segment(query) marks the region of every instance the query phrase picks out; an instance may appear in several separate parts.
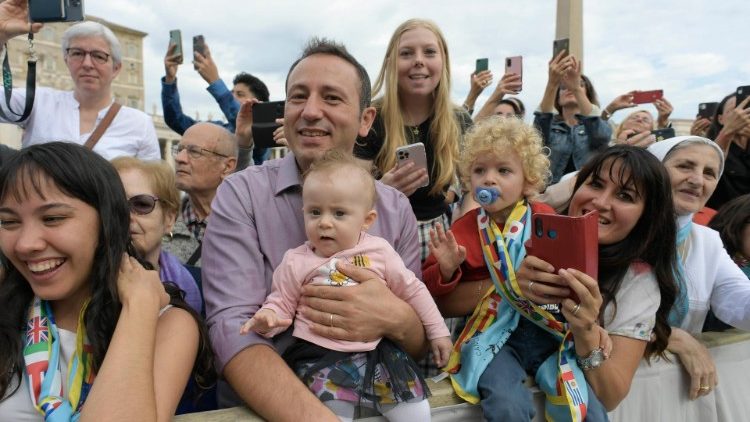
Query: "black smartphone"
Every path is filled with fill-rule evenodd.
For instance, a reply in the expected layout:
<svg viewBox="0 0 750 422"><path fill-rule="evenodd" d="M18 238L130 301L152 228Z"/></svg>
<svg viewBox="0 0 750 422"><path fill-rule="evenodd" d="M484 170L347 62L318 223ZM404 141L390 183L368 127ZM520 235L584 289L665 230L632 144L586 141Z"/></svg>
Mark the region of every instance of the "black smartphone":
<svg viewBox="0 0 750 422"><path fill-rule="evenodd" d="M273 132L280 126L275 120L284 117L285 101L273 101L271 102L265 102L255 103L252 108L253 116L252 132L253 136L254 147L259 148L265 148L280 147L273 141Z"/></svg>
<svg viewBox="0 0 750 422"><path fill-rule="evenodd" d="M178 60L177 58L178 63L183 64L183 52L181 32L179 29L170 31L170 44L175 44L176 46L172 54L179 55Z"/></svg>
<svg viewBox="0 0 750 422"><path fill-rule="evenodd" d="M553 45L553 58L558 56L561 51L565 51L564 57L569 55L569 38L554 40Z"/></svg>
<svg viewBox="0 0 750 422"><path fill-rule="evenodd" d="M741 86L736 89L736 105L738 105L743 101L749 96L750 96L750 85L746 86ZM749 105L744 108L750 108L750 103Z"/></svg>
<svg viewBox="0 0 750 422"><path fill-rule="evenodd" d="M476 61L475 74L488 70L488 58L478 58L480 59L476 59Z"/></svg>
<svg viewBox="0 0 750 422"><path fill-rule="evenodd" d="M656 142L662 141L666 139L672 138L676 136L675 130L672 128L662 128L664 129L660 129L652 130L651 132L656 138Z"/></svg>
<svg viewBox="0 0 750 422"><path fill-rule="evenodd" d="M205 56L206 49L205 42L203 35L197 35L193 37L193 53L197 52L204 56ZM194 69L198 70L197 69L197 67L194 63Z"/></svg>
<svg viewBox="0 0 750 422"><path fill-rule="evenodd" d="M700 103L698 107L698 117L701 118L712 119L715 114L719 104L718 102L708 102L706 103Z"/></svg>
<svg viewBox="0 0 750 422"><path fill-rule="evenodd" d="M29 20L32 22L72 22L83 21L84 17L84 9L83 0L29 0Z"/></svg>

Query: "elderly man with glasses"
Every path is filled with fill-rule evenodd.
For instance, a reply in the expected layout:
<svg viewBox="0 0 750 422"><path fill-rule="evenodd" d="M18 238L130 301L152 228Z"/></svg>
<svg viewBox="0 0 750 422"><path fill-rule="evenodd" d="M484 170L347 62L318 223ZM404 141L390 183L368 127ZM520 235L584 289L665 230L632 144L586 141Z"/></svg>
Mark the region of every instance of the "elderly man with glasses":
<svg viewBox="0 0 750 422"><path fill-rule="evenodd" d="M237 164L237 143L234 135L222 127L208 122L199 122L186 130L180 142L172 147L172 151L175 163L175 179L177 188L187 194L182 202L179 215L172 234L172 241L164 244L165 249L177 256L183 262L190 266L200 266L201 244L206 227L206 220L210 212L211 203L222 180L235 171Z"/></svg>
<svg viewBox="0 0 750 422"><path fill-rule="evenodd" d="M121 45L110 29L98 22L86 21L72 26L65 31L62 40L64 60L73 81L73 91L64 91L41 87L32 92L21 89L12 90L9 111L6 104L2 105L5 116L13 119L24 110L27 95L33 95L33 107L29 116L21 122L0 119L4 123L15 123L24 129L22 147L54 141L68 141L88 146L109 160L119 156L131 156L147 160L157 160L162 159L154 126L150 117L141 111L123 105L118 112L113 100L112 83L122 68ZM7 0L11 18L0 22L0 45L4 45L7 40L29 30L26 6L17 0ZM90 141L98 126L105 131L94 142ZM107 127L107 116L111 109L114 117ZM34 24L31 30L38 31L39 25Z"/></svg>

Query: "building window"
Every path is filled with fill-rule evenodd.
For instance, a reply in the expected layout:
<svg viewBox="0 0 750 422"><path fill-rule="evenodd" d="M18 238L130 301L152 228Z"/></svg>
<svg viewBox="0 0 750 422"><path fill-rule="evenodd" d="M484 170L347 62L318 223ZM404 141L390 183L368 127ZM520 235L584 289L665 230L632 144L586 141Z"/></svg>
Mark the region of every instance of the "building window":
<svg viewBox="0 0 750 422"><path fill-rule="evenodd" d="M40 34L39 35L40 39L41 39L45 41L53 41L55 36L55 32L53 28L50 27L46 27L42 29Z"/></svg>
<svg viewBox="0 0 750 422"><path fill-rule="evenodd" d="M137 58L138 52L137 46L135 44L129 43L127 44L127 48L128 56L130 57Z"/></svg>
<svg viewBox="0 0 750 422"><path fill-rule="evenodd" d="M129 72L128 73L128 82L132 84L136 84L139 82L138 73L133 71Z"/></svg>
<svg viewBox="0 0 750 422"><path fill-rule="evenodd" d="M132 108L139 109L140 109L140 102L138 98L132 97L128 97L128 106Z"/></svg>
<svg viewBox="0 0 750 422"><path fill-rule="evenodd" d="M56 63L55 58L56 57L52 56L40 55L39 59L42 63L43 69L46 71L54 72L56 69Z"/></svg>

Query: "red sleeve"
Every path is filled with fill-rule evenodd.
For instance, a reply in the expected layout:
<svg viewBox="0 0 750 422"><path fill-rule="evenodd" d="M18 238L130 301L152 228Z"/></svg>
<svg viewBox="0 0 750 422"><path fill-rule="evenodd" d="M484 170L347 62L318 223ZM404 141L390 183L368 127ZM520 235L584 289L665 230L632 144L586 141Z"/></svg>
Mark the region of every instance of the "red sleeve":
<svg viewBox="0 0 750 422"><path fill-rule="evenodd" d="M530 203L532 211L532 214L540 213L547 214L557 214L555 210L550 206L545 203L541 202L532 202Z"/></svg>
<svg viewBox="0 0 750 422"><path fill-rule="evenodd" d="M444 282L440 270L438 263L432 254L430 254L422 265L422 275L424 284L425 284L432 296L441 296L449 293L454 290L462 276L462 270L460 265L448 282Z"/></svg>

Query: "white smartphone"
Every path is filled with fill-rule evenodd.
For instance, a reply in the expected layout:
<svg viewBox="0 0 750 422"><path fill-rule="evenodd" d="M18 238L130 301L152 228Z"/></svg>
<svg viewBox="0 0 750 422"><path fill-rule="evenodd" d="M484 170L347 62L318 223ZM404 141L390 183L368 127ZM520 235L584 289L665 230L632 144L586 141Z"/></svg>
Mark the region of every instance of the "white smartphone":
<svg viewBox="0 0 750 422"><path fill-rule="evenodd" d="M402 166L410 162L413 162L416 168L422 168L426 170L428 175L428 180L422 187L429 186L429 170L427 164L426 153L424 145L422 142L415 143L399 147L396 150L396 154L398 165Z"/></svg>

